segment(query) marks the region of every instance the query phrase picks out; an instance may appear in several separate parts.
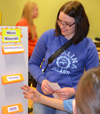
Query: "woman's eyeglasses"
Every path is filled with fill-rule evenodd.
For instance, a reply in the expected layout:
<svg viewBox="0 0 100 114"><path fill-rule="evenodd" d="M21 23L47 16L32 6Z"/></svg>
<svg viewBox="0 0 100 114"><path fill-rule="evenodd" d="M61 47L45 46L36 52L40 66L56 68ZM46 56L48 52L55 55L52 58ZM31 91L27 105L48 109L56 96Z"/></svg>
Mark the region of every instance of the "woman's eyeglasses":
<svg viewBox="0 0 100 114"><path fill-rule="evenodd" d="M75 22L71 24L65 23L67 22L62 22L61 20L57 19L56 21L60 27L62 25L67 28L68 27L70 27L74 25L75 23Z"/></svg>

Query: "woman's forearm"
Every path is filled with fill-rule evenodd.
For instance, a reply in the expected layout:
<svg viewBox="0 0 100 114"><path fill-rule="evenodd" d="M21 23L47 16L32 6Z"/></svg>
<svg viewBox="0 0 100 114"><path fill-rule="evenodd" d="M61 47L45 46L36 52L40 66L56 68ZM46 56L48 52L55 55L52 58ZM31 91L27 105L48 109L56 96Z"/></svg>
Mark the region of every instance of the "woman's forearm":
<svg viewBox="0 0 100 114"><path fill-rule="evenodd" d="M65 111L64 107L63 106L63 100L53 98L47 97L43 95L40 95L39 102L46 105L50 106L57 109L64 110Z"/></svg>

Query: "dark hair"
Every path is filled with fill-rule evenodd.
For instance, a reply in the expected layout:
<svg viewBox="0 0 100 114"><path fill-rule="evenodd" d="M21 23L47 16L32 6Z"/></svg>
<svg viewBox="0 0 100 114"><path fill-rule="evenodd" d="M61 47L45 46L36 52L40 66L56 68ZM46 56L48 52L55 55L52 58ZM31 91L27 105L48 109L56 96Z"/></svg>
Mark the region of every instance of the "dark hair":
<svg viewBox="0 0 100 114"><path fill-rule="evenodd" d="M81 78L78 85L76 92L76 97L75 95L76 102L76 106L77 114L100 114L100 67L96 68L94 68L86 72Z"/></svg>
<svg viewBox="0 0 100 114"><path fill-rule="evenodd" d="M70 1L66 3L60 8L60 9L58 13L57 18L58 20L60 12L63 12L68 15L74 18L75 20L75 33L73 37L73 43L76 44L77 44L81 41L87 36L89 29L89 23L88 18L86 14L83 6L80 2L76 1ZM59 36L61 33L60 27L59 27L57 22L56 21L55 33L56 31L55 36Z"/></svg>

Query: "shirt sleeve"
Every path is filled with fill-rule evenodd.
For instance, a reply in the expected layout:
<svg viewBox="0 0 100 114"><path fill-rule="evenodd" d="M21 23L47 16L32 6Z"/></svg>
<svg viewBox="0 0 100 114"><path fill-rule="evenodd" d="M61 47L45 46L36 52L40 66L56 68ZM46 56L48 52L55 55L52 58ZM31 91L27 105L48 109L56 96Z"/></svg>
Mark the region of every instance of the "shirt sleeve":
<svg viewBox="0 0 100 114"><path fill-rule="evenodd" d="M82 43L80 43L81 45L79 46L83 48L82 52L83 51L85 55L83 67L85 68L83 70L87 71L92 68L100 66L99 65L99 58L97 50L95 45L91 39L89 37L88 40L82 44ZM75 79L73 82L74 87L73 87L76 91L77 87L79 80ZM80 75L80 76L81 77L83 74ZM84 74L84 71L83 72Z"/></svg>
<svg viewBox="0 0 100 114"><path fill-rule="evenodd" d="M67 99L69 100L64 100L63 103L64 108L67 112L72 113L73 112L72 101L75 99Z"/></svg>
<svg viewBox="0 0 100 114"><path fill-rule="evenodd" d="M88 50L87 57L85 61L85 69L86 71L92 68L100 66L99 65L99 57L95 44L93 43L94 44L90 44L92 45L90 49Z"/></svg>
<svg viewBox="0 0 100 114"><path fill-rule="evenodd" d="M40 83L40 85L45 78L46 80L46 77L45 77L43 72L42 72L40 68L41 62L42 62L44 57L45 57L46 50L47 48L46 47L47 39L48 39L46 35L47 34L43 34L39 39L35 47L32 55L29 61L29 71L36 81Z"/></svg>
<svg viewBox="0 0 100 114"><path fill-rule="evenodd" d="M76 92L77 86L77 85L73 87L75 90Z"/></svg>

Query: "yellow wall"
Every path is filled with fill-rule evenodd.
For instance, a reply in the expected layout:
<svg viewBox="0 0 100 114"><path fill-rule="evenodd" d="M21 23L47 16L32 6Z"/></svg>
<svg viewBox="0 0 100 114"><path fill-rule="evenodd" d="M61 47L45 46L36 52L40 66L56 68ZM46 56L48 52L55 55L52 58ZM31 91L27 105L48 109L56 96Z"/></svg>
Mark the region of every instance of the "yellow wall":
<svg viewBox="0 0 100 114"><path fill-rule="evenodd" d="M1 23L1 25L4 26L12 26L17 25L15 24L19 21L17 20L20 20L22 12L23 7L26 2L27 1L29 0L0 0L0 11L2 15L1 20L2 18Z"/></svg>
<svg viewBox="0 0 100 114"><path fill-rule="evenodd" d="M37 26L37 30L38 36L39 38L44 31L45 33L45 31L55 27L55 22L57 14L57 13L59 9L65 2L70 1L68 0L30 0L30 1L33 1L37 3L39 8L39 15L38 19L34 19L36 20L34 21L36 26ZM0 11L2 14L2 21L1 25L12 26L10 25L14 26L20 19L23 7L26 1L29 1L29 0L4 0L0 0ZM100 0L79 0L84 6L90 22L90 30L88 36L93 39L96 37L100 37Z"/></svg>

